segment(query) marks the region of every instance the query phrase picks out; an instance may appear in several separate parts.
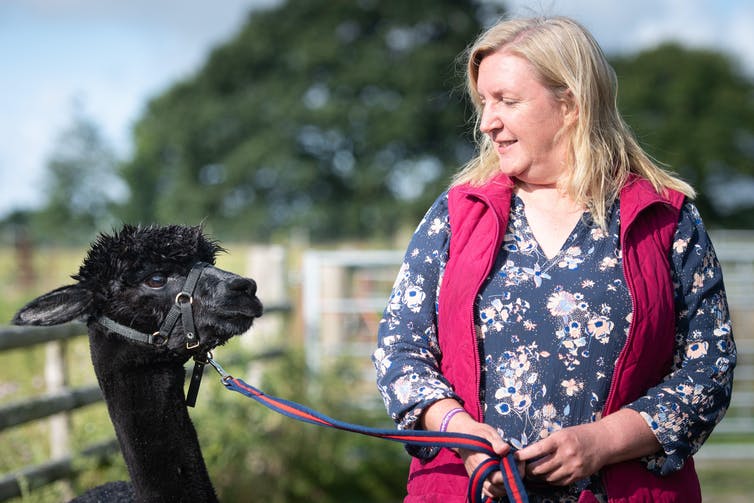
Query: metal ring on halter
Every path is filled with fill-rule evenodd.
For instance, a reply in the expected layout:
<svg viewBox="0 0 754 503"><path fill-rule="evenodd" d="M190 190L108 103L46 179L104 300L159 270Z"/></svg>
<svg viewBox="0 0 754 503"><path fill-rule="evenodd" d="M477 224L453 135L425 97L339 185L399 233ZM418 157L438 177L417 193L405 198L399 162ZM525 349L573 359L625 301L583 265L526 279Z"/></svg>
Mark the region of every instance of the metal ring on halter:
<svg viewBox="0 0 754 503"><path fill-rule="evenodd" d="M181 299L184 299L184 302L187 302L191 304L193 303L193 299L192 295L186 292L179 292L176 296L175 300L175 304L178 305L182 304Z"/></svg>
<svg viewBox="0 0 754 503"><path fill-rule="evenodd" d="M152 342L157 346L161 346L165 345L168 341L168 337L163 335L160 331L157 331L152 334Z"/></svg>

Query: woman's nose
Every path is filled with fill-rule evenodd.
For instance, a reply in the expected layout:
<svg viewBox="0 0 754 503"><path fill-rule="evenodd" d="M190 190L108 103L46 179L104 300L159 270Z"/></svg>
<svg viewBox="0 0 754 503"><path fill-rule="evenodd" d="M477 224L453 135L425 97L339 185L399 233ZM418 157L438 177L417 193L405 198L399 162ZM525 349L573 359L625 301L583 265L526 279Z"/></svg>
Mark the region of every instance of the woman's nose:
<svg viewBox="0 0 754 503"><path fill-rule="evenodd" d="M485 106L482 110L479 126L481 132L487 134L488 134L495 130L503 127L503 123L501 117L489 106Z"/></svg>

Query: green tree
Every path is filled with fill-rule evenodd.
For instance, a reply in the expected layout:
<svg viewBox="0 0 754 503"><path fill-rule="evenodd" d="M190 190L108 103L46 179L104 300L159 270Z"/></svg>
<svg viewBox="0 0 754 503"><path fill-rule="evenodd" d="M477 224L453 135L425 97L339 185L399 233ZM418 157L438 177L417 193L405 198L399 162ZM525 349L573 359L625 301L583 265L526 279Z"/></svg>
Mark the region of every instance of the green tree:
<svg viewBox="0 0 754 503"><path fill-rule="evenodd" d="M696 187L700 194L696 202L709 226L754 228L754 193L735 201L731 199L733 185L754 180L754 83L726 56L718 52L684 48L675 44L665 44L636 55L614 59L613 63L618 75L620 108L645 148L657 159L667 165ZM728 195L720 197L726 190Z"/></svg>
<svg viewBox="0 0 754 503"><path fill-rule="evenodd" d="M124 194L125 187L116 174L117 162L113 151L102 135L97 125L88 117L77 110L70 126L60 134L46 167L47 173L43 189L46 195L46 203L42 209L32 214L31 226L37 242L78 243L87 242L98 232L109 228L114 221L113 206Z"/></svg>
<svg viewBox="0 0 754 503"><path fill-rule="evenodd" d="M481 29L480 19L491 20L502 13L501 8L468 0L303 0L286 2L272 10L253 12L236 38L214 50L201 72L153 100L135 129L135 155L121 171L133 194L123 213L126 221L193 222L204 220L218 237L265 238L292 228L307 228L314 240L391 235L400 224L414 224L447 182L451 173L472 154L470 141L456 58Z"/></svg>

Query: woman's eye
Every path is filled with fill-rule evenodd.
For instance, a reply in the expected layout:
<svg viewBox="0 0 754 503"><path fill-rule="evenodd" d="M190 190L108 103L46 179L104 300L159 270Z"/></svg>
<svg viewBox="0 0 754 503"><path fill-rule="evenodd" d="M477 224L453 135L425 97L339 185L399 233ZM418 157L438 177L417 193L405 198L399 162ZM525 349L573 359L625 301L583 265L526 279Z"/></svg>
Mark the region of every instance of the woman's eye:
<svg viewBox="0 0 754 503"><path fill-rule="evenodd" d="M144 280L144 284L149 287L155 289L164 287L167 282L167 275L161 272L157 272L150 275Z"/></svg>

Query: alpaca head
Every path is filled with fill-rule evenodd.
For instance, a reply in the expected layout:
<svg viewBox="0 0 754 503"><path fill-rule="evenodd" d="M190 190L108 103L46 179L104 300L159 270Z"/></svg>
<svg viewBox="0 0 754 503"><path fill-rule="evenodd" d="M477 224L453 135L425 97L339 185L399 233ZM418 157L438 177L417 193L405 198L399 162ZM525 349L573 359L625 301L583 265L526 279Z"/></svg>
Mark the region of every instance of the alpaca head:
<svg viewBox="0 0 754 503"><path fill-rule="evenodd" d="M185 361L197 354L203 354L232 337L249 329L254 319L262 314L262 304L256 296L256 285L254 281L214 267L215 257L222 249L217 243L205 237L200 227L170 226L141 227L126 225L118 233L100 235L92 245L78 273L72 277L77 283L56 289L33 300L15 315L13 323L19 325L53 325L80 319L89 323L91 337L112 337L113 342L138 353ZM196 338L189 340L183 325L179 320L166 339L161 337L154 342L138 342L123 336L106 333L119 330L91 330L98 326L108 326L103 322L111 319L114 325L130 328L134 333L153 334L158 332L165 319L177 304L189 274L197 263L207 264L194 273L198 277L189 299L183 298L195 325Z"/></svg>

